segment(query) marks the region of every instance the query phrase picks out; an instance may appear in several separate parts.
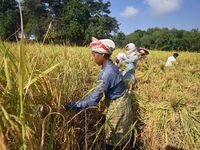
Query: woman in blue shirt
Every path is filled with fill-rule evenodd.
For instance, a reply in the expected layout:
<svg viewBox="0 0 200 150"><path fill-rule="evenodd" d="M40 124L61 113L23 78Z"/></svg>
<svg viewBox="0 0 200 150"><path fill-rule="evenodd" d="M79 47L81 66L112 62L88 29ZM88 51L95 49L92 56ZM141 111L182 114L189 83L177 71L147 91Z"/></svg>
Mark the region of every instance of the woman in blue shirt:
<svg viewBox="0 0 200 150"><path fill-rule="evenodd" d="M105 123L106 149L111 149L116 145L121 145L127 143L127 138L124 137L127 132L129 131L129 127L132 123L132 108L131 103L127 96L126 87L121 74L119 71L117 66L113 64L113 62L109 59L112 53L115 48L115 44L112 40L106 39L99 40L95 38L92 38L92 42L90 45L92 49L92 54L94 58L95 63L102 66L95 90L88 97L83 100L76 102L71 102L66 104L65 107L67 110L72 109L76 110L80 110L88 107L97 105L103 96L105 96L105 100L107 105L106 121Z"/></svg>

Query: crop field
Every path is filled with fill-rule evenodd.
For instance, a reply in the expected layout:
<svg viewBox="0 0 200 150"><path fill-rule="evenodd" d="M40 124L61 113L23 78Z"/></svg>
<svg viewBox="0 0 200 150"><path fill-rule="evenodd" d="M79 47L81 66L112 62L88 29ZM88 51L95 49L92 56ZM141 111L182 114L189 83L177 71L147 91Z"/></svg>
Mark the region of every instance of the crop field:
<svg viewBox="0 0 200 150"><path fill-rule="evenodd" d="M69 47L66 45L46 45L35 43L26 43L21 45L16 43L0 43L0 150L28 149L32 150L43 149L58 149L62 150L91 149L102 149L104 136L103 128L105 119L100 105L77 112L75 111L60 111L60 107L66 102L73 101L77 101L84 98L93 88L101 68L94 63L89 47ZM137 86L132 95L135 114L137 121L134 131L134 140L130 140L126 149L130 149L135 144L142 149L146 150L169 149L200 150L200 53L180 52L177 60L177 64L169 68L164 67L167 57L174 53L155 50L151 50L146 62L139 61L136 71ZM113 61L118 52L122 52L124 49L117 49L112 56Z"/></svg>

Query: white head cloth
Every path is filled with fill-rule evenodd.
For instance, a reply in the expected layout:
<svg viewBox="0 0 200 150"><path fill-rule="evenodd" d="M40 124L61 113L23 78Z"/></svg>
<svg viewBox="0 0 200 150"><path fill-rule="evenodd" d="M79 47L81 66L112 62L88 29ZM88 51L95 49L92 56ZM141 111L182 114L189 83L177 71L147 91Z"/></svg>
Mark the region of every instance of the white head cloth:
<svg viewBox="0 0 200 150"><path fill-rule="evenodd" d="M126 52L127 57L130 58L136 55L137 55L137 49L134 43L130 43L125 46Z"/></svg>
<svg viewBox="0 0 200 150"><path fill-rule="evenodd" d="M92 39L92 43L91 41L90 45L92 49L92 51L104 54L112 54L112 52L113 52L115 48L115 44L112 40L108 39L103 39L99 40L93 37Z"/></svg>

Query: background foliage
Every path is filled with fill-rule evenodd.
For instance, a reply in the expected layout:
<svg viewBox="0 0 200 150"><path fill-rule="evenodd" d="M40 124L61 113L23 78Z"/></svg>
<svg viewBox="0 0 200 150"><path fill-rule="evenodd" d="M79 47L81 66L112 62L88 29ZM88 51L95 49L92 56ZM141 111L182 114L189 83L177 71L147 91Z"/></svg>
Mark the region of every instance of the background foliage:
<svg viewBox="0 0 200 150"><path fill-rule="evenodd" d="M192 29L191 31L179 30L178 30L174 28L170 30L171 29L165 28L151 28L146 31L138 30L137 30L133 33L127 36L124 43L128 43L133 41L137 46L142 46L146 47L150 49L165 50L187 51L200 51L200 32L196 29Z"/></svg>
<svg viewBox="0 0 200 150"><path fill-rule="evenodd" d="M190 31L164 28L150 28L145 31L143 30L136 30L132 33L126 36L123 32L119 31L119 25L116 18L109 16L110 12L109 8L110 6L110 2L104 2L101 0L25 0L21 1L26 38L28 39L30 35L35 35L37 41L42 42L44 38L47 43L67 43L71 45L78 45L83 46L89 43L92 36L99 38L110 38L114 40L117 47L123 48L127 43L131 42L135 43L137 47L145 47L151 49L166 50L189 51L200 51L200 33L197 28ZM20 28L19 9L15 0L0 0L0 39L4 40L15 41Z"/></svg>

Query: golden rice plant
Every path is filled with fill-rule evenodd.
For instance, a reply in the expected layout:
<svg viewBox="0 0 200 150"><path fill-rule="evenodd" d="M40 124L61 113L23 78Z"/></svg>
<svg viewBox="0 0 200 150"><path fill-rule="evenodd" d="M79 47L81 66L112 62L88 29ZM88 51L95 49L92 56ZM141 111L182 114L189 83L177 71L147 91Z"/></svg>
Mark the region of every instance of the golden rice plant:
<svg viewBox="0 0 200 150"><path fill-rule="evenodd" d="M2 145L10 149L17 149L22 146L22 139L23 139L28 149L77 149L81 148L88 149L93 145L96 149L101 149L103 145L103 130L101 130L104 123L104 117L97 107L93 107L79 112L69 111L71 112L60 112L60 106L69 101L77 101L81 99L92 89L101 68L96 65L93 61L90 49L85 47L69 47L66 45L56 45L50 44L48 45L36 43L26 43L26 40L23 45L23 59L21 63L24 67L23 87L18 84L19 73L17 67L21 57L18 54L19 43L0 43L0 57L2 58L0 64L0 112L1 116L0 121L0 129L3 139ZM134 92L136 96L136 102L139 106L140 119L137 123L139 127L138 134L142 149L152 149L172 147L187 149L199 149L199 116L200 79L199 64L200 58L198 53L181 52L177 60L178 64L171 68L165 68L164 65L167 58L172 52L151 51L148 57L147 64L138 61L138 67L136 73L136 77L138 82L137 88ZM19 105L20 93L18 90L21 87L23 94L23 119L19 115L21 110ZM26 130L22 138L22 125ZM114 60L116 53L124 50L117 50L112 57Z"/></svg>
<svg viewBox="0 0 200 150"><path fill-rule="evenodd" d="M200 67L197 62L200 61L199 53L180 52L179 56L177 59L178 64L168 68L164 66L167 58L169 56L174 53L165 52L161 52L155 51L149 55L148 62L148 68L145 68L143 62L139 62L136 77L138 77L138 89L136 90L137 96L137 100L139 104L141 121L143 123L143 127L141 131L141 135L144 147L144 149L165 149L169 148L190 149L196 149L196 150L200 148L200 141L198 140L200 135L200 120L199 116L200 106L200 98L199 100L200 92L200 84L199 71Z"/></svg>

